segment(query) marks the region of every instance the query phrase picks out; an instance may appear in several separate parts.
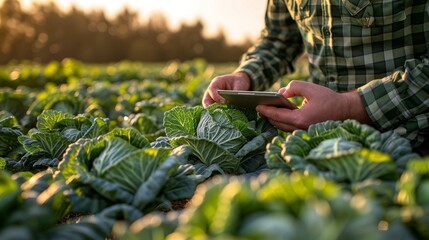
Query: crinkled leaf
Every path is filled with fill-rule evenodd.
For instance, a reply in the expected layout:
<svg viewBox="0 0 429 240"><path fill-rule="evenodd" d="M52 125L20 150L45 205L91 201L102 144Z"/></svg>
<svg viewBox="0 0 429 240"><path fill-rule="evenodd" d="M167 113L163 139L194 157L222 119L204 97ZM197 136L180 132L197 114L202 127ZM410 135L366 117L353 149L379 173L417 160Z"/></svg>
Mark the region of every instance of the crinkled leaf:
<svg viewBox="0 0 429 240"><path fill-rule="evenodd" d="M199 162L201 163L197 163L194 165L195 169L197 175L202 177L203 179L207 179L216 173L218 173L224 175L225 175L225 173L221 167L217 164L215 163L208 166L203 163Z"/></svg>
<svg viewBox="0 0 429 240"><path fill-rule="evenodd" d="M41 158L34 162L33 166L36 167L56 167L58 165L59 161L57 158Z"/></svg>
<svg viewBox="0 0 429 240"><path fill-rule="evenodd" d="M71 144L65 153L63 161L59 163L59 172L58 177L64 177L67 183L77 180L84 177L88 178L89 172L93 167L93 162L101 153L105 149L106 145L106 141L101 138L95 139L81 139L75 143Z"/></svg>
<svg viewBox="0 0 429 240"><path fill-rule="evenodd" d="M147 115L143 113L139 113L130 117L128 121L124 123L127 127L131 127L135 128L141 132L142 134L146 134L153 133L157 132L160 128L157 123L157 119L151 115Z"/></svg>
<svg viewBox="0 0 429 240"><path fill-rule="evenodd" d="M150 144L148 140L137 130L133 128L116 128L108 133L107 132L107 136L112 137L119 137L127 141L132 145L138 148L145 148L150 146Z"/></svg>
<svg viewBox="0 0 429 240"><path fill-rule="evenodd" d="M172 148L171 143L170 145L169 138L164 136L163 137L159 137L154 141L150 143L150 146L154 148Z"/></svg>
<svg viewBox="0 0 429 240"><path fill-rule="evenodd" d="M307 132L308 132L308 135L312 137L319 136L323 135L324 133L333 129L335 129L342 123L339 121L327 121L322 123L314 124L310 125Z"/></svg>
<svg viewBox="0 0 429 240"><path fill-rule="evenodd" d="M358 150L362 148L362 144L361 144L357 142L345 140L341 138L331 138L333 139L328 139L323 141L315 148L311 150L307 156L308 159L317 160L322 160L329 159L332 157L338 156L348 152Z"/></svg>
<svg viewBox="0 0 429 240"><path fill-rule="evenodd" d="M267 150L265 154L265 158L267 161L267 166L271 169L276 169L289 170L290 168L284 160L282 156L282 152L283 150L282 145L285 141L281 136L277 136L272 139L271 143L267 144Z"/></svg>
<svg viewBox="0 0 429 240"><path fill-rule="evenodd" d="M171 138L170 141L173 146L188 145L192 147L194 156L208 167L213 164L218 164L225 173L236 173L238 169L241 160L237 158L232 154L225 150L214 142L204 139L200 139L195 137L189 136L173 138Z"/></svg>
<svg viewBox="0 0 429 240"><path fill-rule="evenodd" d="M265 151L253 151L255 152L251 152L244 157L241 161L240 164L240 168L243 169L245 173L249 173L261 170L261 169L265 169L267 168L265 156L264 155Z"/></svg>
<svg viewBox="0 0 429 240"><path fill-rule="evenodd" d="M105 118L95 118L92 123L90 127L84 132L82 137L85 138L94 138L98 136L102 135L108 132L109 130L109 119Z"/></svg>
<svg viewBox="0 0 429 240"><path fill-rule="evenodd" d="M6 111L2 110L0 112L0 127L9 127L7 128L15 127L19 126L18 120L17 120L15 116L14 116L10 113Z"/></svg>
<svg viewBox="0 0 429 240"><path fill-rule="evenodd" d="M169 138L181 136L196 136L196 131L202 112L205 111L203 107L200 106L192 107L179 106L165 112L164 121L164 125L166 134Z"/></svg>
<svg viewBox="0 0 429 240"><path fill-rule="evenodd" d="M115 168L117 164L121 163L121 161L131 155L131 159L132 158L137 156L132 155L139 149L132 145L128 142L120 138L116 137L113 137L106 140L106 145L104 149L101 153L93 162L93 167L95 171L97 176L103 176L107 172Z"/></svg>
<svg viewBox="0 0 429 240"><path fill-rule="evenodd" d="M141 184L147 180L164 160L168 157L172 150L166 149L144 149L142 150L136 151L120 158L114 166L111 166L107 169L103 169L105 173L99 176L106 179L110 181L115 182L119 184L125 189L130 192L136 192L139 188Z"/></svg>
<svg viewBox="0 0 429 240"><path fill-rule="evenodd" d="M44 110L37 118L37 124L36 126L38 130L42 132L46 132L54 130L59 130L57 129L56 128L56 124L61 121L65 119L71 119L75 116L69 113L52 110Z"/></svg>
<svg viewBox="0 0 429 240"><path fill-rule="evenodd" d="M387 153L394 159L397 161L398 167L400 170L404 170L406 165L409 160L419 158L418 154L413 152L412 147L409 141L405 138L401 137L393 131L389 131L381 134L381 146L375 150Z"/></svg>
<svg viewBox="0 0 429 240"><path fill-rule="evenodd" d="M311 138L309 142L310 146L315 147L325 140L336 138L340 138L346 140L354 141L357 142L361 142L361 138L359 136L349 132L345 129L340 126L336 128L329 131L327 131L320 135L315 137Z"/></svg>
<svg viewBox="0 0 429 240"><path fill-rule="evenodd" d="M34 131L36 132L31 133L29 137L25 137L23 136L19 137L19 141L23 144L25 149L30 153L33 153L37 151L45 151L53 158L62 159L62 156L67 148L71 142L66 138L62 136L59 132L52 132L48 133L40 132Z"/></svg>
<svg viewBox="0 0 429 240"><path fill-rule="evenodd" d="M266 145L271 139L274 136L269 132L265 132L255 137L242 146L239 151L235 153L235 157L240 158L241 158L252 152L263 149L265 149Z"/></svg>
<svg viewBox="0 0 429 240"><path fill-rule="evenodd" d="M153 201L161 191L164 186L172 174L176 171L180 164L182 162L186 161L191 151L188 147L181 147L177 148L173 151L166 149L151 149L152 154L156 154L157 159L151 160L158 163L157 169L152 169L149 176L145 180L139 187L137 191L133 201L133 205L140 209L144 209L146 205ZM166 153L165 155L159 153ZM168 157L167 155L171 153ZM151 154L150 152L147 154Z"/></svg>
<svg viewBox="0 0 429 240"><path fill-rule="evenodd" d="M5 127L0 126L0 157L5 157L15 149L19 147L20 145L18 138L23 135L21 131L17 129L13 128Z"/></svg>
<svg viewBox="0 0 429 240"><path fill-rule="evenodd" d="M237 152L247 141L246 137L242 135L241 131L230 124L228 120L220 112L216 113L222 121L214 117L207 111L203 112L197 128L197 137L202 139L206 139L216 143L225 150L233 154Z"/></svg>
<svg viewBox="0 0 429 240"><path fill-rule="evenodd" d="M323 158L323 154L311 153L306 159L322 169L326 169L333 172L339 177L352 182L356 182L379 177L390 174L396 175L396 165L392 158L387 154L366 149L357 149L352 147L351 149L347 151L335 152L331 154L327 154ZM316 152L320 152L316 148Z"/></svg>
<svg viewBox="0 0 429 240"><path fill-rule="evenodd" d="M198 180L195 175L195 169L192 165L188 164L189 165L180 165L176 172L170 177L166 183L162 192L163 196L167 199L171 200L188 199L192 198L196 188Z"/></svg>

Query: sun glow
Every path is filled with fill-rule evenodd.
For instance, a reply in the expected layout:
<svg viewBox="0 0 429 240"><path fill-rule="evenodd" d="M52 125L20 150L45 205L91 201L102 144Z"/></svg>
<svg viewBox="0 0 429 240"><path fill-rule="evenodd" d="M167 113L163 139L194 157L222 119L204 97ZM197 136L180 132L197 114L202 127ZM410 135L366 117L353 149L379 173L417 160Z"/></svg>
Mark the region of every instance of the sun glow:
<svg viewBox="0 0 429 240"><path fill-rule="evenodd" d="M107 16L111 17L126 6L129 8L138 12L143 21L147 21L149 17L156 13L160 13L166 16L170 27L174 29L179 27L183 23L192 23L200 19L204 24L207 35L216 35L222 28L229 42L241 42L247 38L254 39L258 37L263 25L264 15L266 2L258 0L236 0L232 1L228 0L184 0L180 1L174 0L163 0L159 1L147 0L118 0L114 1L96 0L63 0L59 1L47 0L20 0L24 7L31 7L31 3L40 3L53 2L63 9L68 9L73 5L85 10L96 9L103 9Z"/></svg>

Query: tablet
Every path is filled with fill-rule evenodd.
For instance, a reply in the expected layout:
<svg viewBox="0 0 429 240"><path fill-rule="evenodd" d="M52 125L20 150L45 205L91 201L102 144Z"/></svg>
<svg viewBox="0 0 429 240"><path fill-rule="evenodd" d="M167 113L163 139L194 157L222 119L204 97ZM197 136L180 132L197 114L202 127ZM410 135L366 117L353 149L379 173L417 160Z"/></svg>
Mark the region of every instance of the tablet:
<svg viewBox="0 0 429 240"><path fill-rule="evenodd" d="M296 105L291 102L281 94L276 92L256 91L248 91L226 90L218 90L217 92L226 99L227 103L241 107L254 109L258 105L268 105L272 106L293 109L297 109Z"/></svg>

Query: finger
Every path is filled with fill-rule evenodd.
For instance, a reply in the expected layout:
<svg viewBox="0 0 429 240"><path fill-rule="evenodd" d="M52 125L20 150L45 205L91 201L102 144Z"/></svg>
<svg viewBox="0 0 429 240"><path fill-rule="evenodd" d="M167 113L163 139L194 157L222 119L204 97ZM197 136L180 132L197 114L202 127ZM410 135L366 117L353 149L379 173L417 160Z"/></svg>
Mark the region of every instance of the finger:
<svg viewBox="0 0 429 240"><path fill-rule="evenodd" d="M291 125L295 125L294 123L296 114L293 112L297 110L292 110L285 108L279 108L271 106L263 105L259 105L256 107L256 111L261 115L271 120Z"/></svg>
<svg viewBox="0 0 429 240"><path fill-rule="evenodd" d="M218 94L217 90L222 89L216 86L218 84L211 84L206 91L203 97L203 101L202 102L204 107L206 107L216 102L225 103L226 101L223 97Z"/></svg>
<svg viewBox="0 0 429 240"><path fill-rule="evenodd" d="M207 90L204 95L202 103L204 108L206 108L212 104L216 102L213 100Z"/></svg>
<svg viewBox="0 0 429 240"><path fill-rule="evenodd" d="M288 98L296 96L303 96L307 98L310 98L316 94L320 91L320 86L317 85L309 82L293 80L285 87L278 91L282 94L287 98Z"/></svg>
<svg viewBox="0 0 429 240"><path fill-rule="evenodd" d="M292 132L298 129L296 126L291 125L276 121L272 120L269 119L268 121L276 128L285 132Z"/></svg>
<svg viewBox="0 0 429 240"><path fill-rule="evenodd" d="M217 89L216 91L211 91L209 88L205 93L203 98L203 102L202 102L204 107L208 107L210 105L217 102L224 103L227 101L217 93Z"/></svg>

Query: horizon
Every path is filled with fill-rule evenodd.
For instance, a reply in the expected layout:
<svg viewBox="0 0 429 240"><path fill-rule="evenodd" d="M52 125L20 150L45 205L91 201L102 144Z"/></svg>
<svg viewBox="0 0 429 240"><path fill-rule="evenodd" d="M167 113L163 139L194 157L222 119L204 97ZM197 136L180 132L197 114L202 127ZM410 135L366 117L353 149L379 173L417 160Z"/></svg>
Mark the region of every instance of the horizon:
<svg viewBox="0 0 429 240"><path fill-rule="evenodd" d="M266 1L250 0L236 0L232 1L224 0L185 0L181 1L179 6L172 0L162 0L158 1L144 0L118 0L108 3L102 0L63 0L59 1L49 0L20 0L23 7L28 9L34 3L40 3L53 2L63 10L68 11L73 5L84 11L90 11L96 9L100 9L104 11L107 17L112 18L121 10L126 7L138 13L141 21L146 22L149 18L155 14L161 14L166 17L167 23L170 28L175 29L179 28L182 23L192 23L200 19L205 27L204 31L206 36L215 36L222 30L226 38L229 43L242 43L247 40L255 41L259 36L264 24L265 5ZM246 11L241 10L246 8Z"/></svg>

